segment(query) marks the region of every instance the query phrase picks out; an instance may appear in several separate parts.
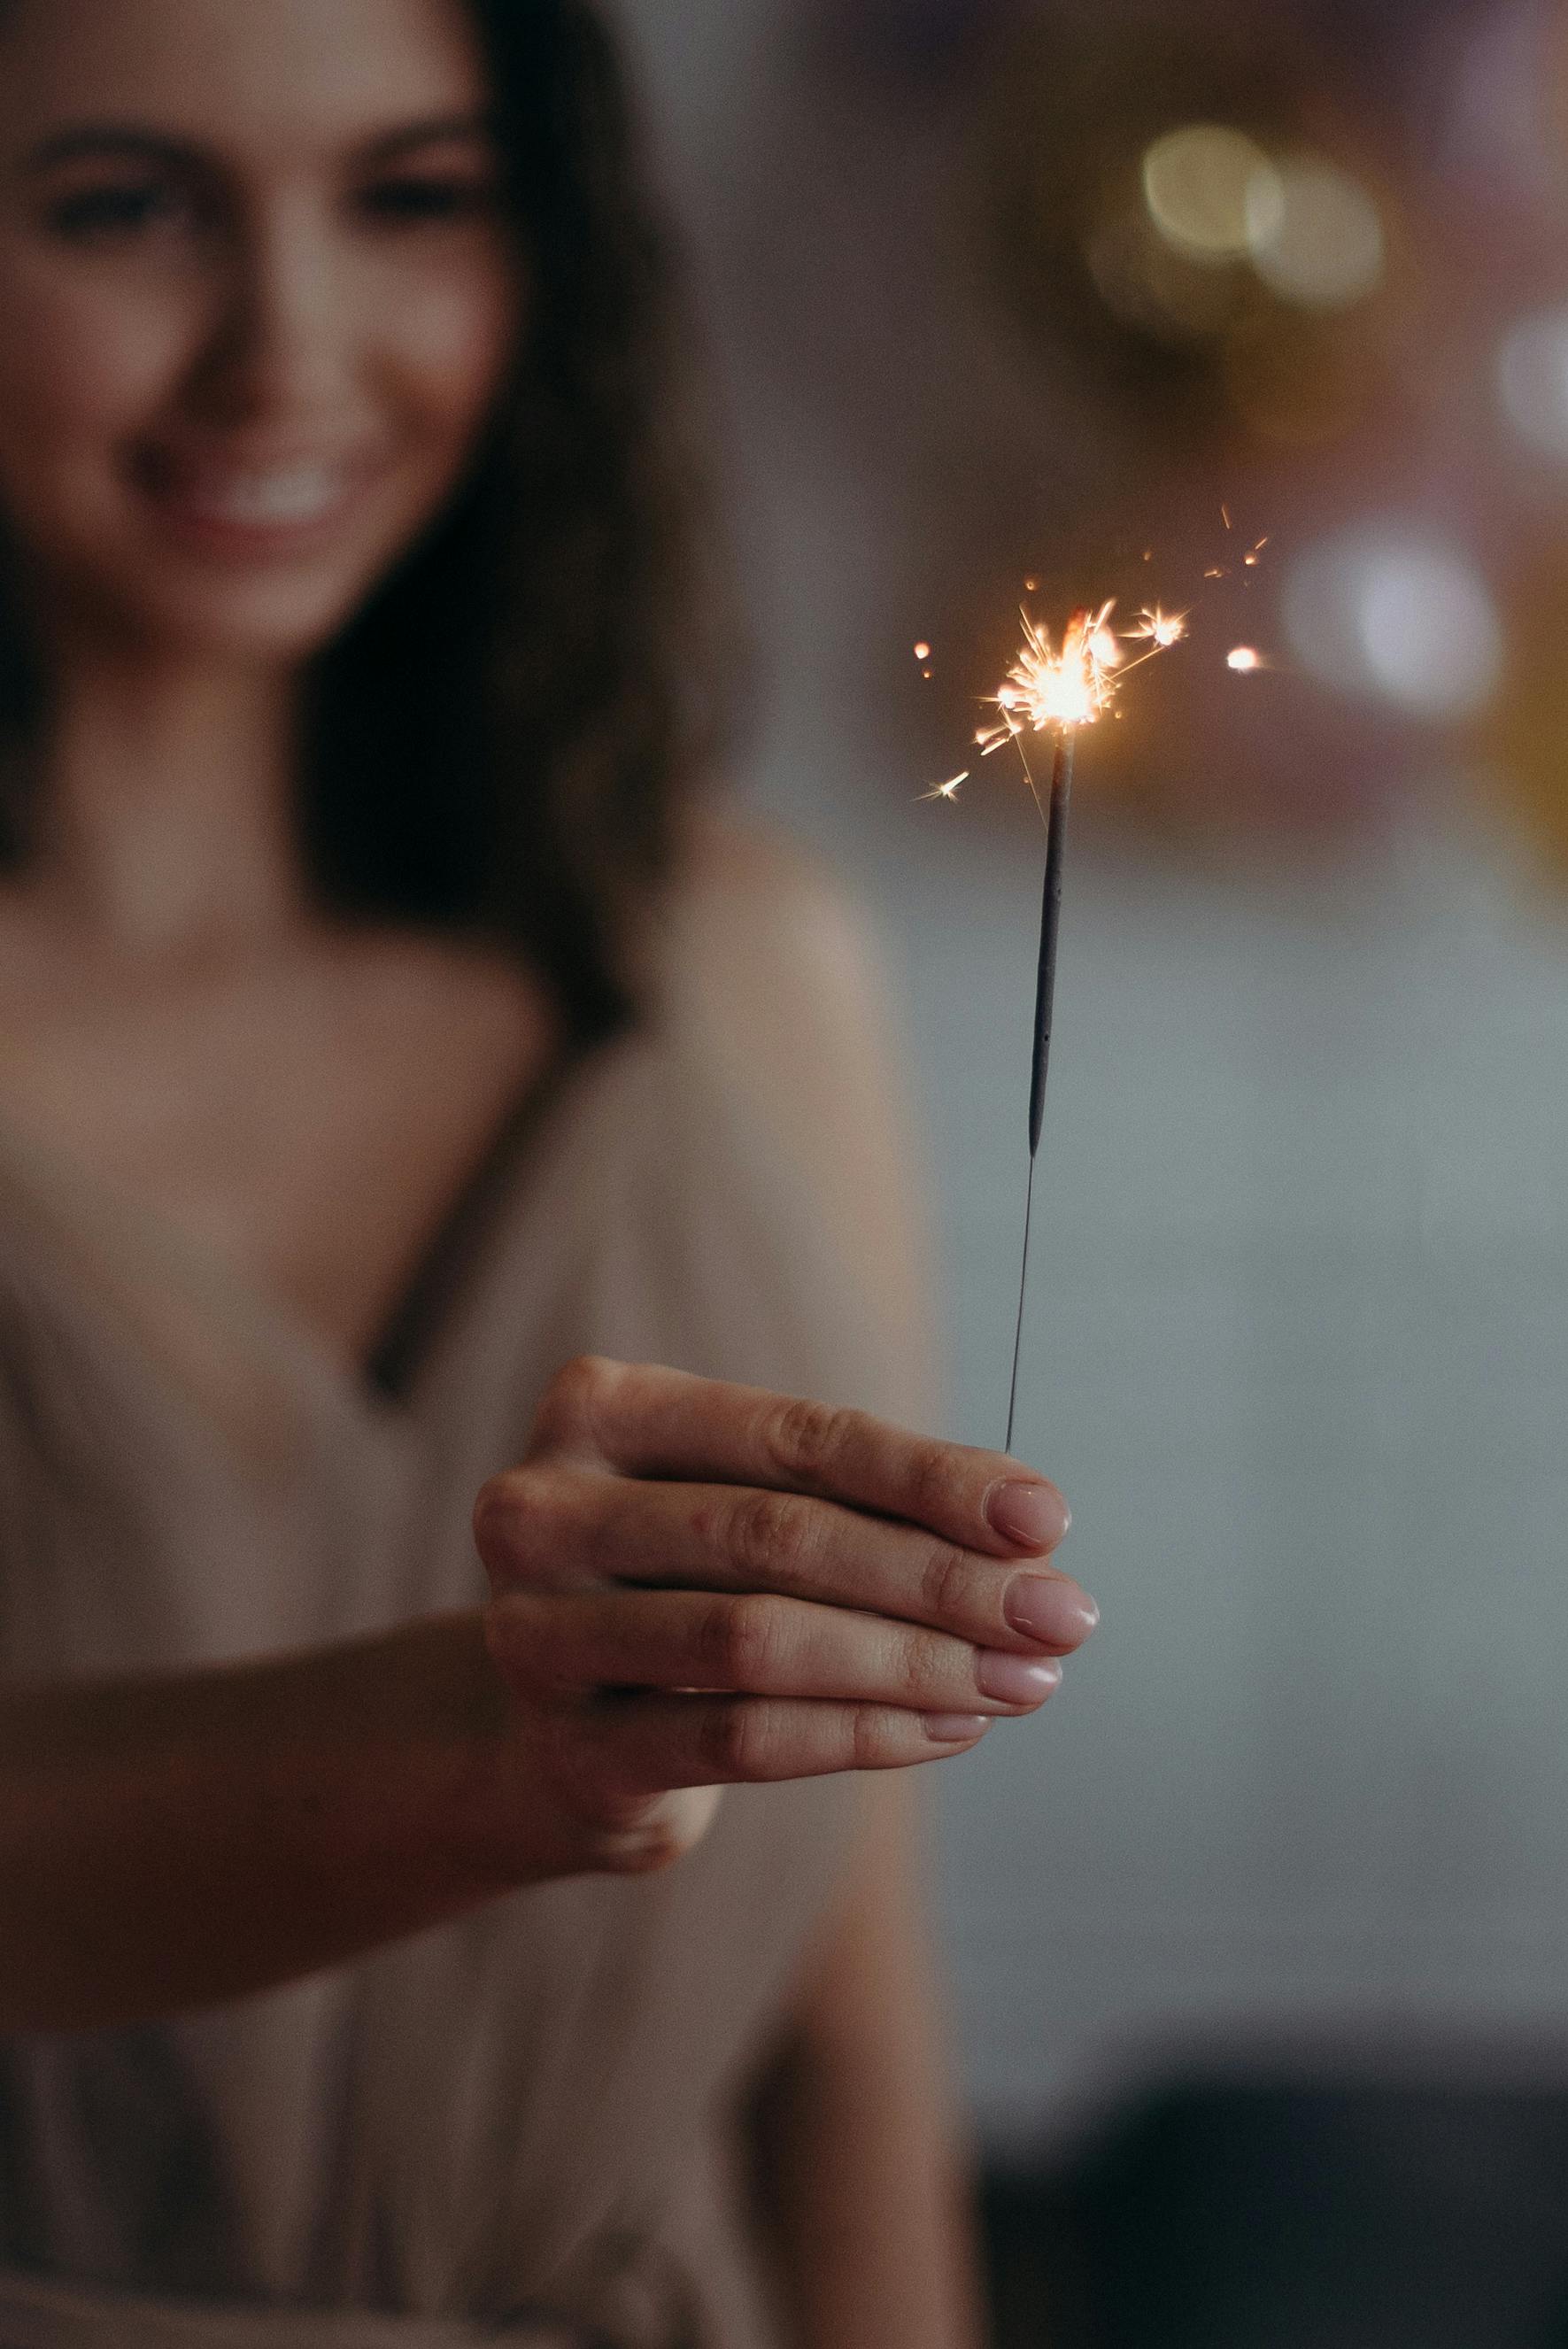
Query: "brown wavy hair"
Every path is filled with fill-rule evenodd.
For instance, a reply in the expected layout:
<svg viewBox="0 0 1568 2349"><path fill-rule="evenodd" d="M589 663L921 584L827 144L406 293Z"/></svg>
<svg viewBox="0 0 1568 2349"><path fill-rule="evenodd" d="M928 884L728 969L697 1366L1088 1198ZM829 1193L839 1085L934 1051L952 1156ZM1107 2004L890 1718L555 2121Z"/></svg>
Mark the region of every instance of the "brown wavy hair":
<svg viewBox="0 0 1568 2349"><path fill-rule="evenodd" d="M484 43L511 200L530 281L530 323L515 371L475 467L452 504L315 664L310 683L299 820L319 898L335 911L478 936L515 948L551 986L578 1034L604 1032L634 1008L638 929L676 850L680 799L717 740L726 662L705 495L693 461L689 335L670 237L650 189L639 128L614 44L589 0L464 0ZM14 864L27 853L27 749L46 712L46 686L10 596L0 600L0 855Z"/></svg>

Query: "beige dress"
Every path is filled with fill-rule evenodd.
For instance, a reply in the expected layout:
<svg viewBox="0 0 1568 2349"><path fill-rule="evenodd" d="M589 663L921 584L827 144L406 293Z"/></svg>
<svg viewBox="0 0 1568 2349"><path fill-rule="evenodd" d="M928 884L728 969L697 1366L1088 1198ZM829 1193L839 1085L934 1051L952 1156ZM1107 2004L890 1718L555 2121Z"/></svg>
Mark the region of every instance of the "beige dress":
<svg viewBox="0 0 1568 2349"><path fill-rule="evenodd" d="M244 2349L283 2342L336 2349L449 2349L481 2340L602 2349L757 2349L775 2340L729 2175L736 2105L774 2034L794 1968L841 1874L857 1807L852 1781L731 1791L708 1840L678 1868L651 1881L579 1880L526 1892L351 1967L235 2006L132 2029L0 2042L0 2344L10 2349ZM527 1115L424 1281L402 1379L392 1392L341 1373L308 1338L177 1238L0 1128L0 1655L9 1675L41 1679L194 1665L343 1639L482 1595L468 1521L479 1483L516 1455L551 1371L584 1349L906 1411L906 1370L871 1332L855 1281L713 1054L677 1017L599 1049Z"/></svg>

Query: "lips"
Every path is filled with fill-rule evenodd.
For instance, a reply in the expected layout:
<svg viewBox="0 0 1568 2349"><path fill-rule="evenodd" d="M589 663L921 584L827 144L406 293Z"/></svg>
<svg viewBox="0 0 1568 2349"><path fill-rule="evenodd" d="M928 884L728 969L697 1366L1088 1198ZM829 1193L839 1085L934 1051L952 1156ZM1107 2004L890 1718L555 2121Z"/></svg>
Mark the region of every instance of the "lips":
<svg viewBox="0 0 1568 2349"><path fill-rule="evenodd" d="M193 456L163 449L148 449L137 453L130 469L135 484L166 524L238 552L294 544L315 535L345 517L368 477L366 461L334 456L288 456L267 461L212 455Z"/></svg>
<svg viewBox="0 0 1568 2349"><path fill-rule="evenodd" d="M344 500L349 485L342 470L318 465L230 472L186 481L178 501L191 514L221 523L263 526L318 521Z"/></svg>

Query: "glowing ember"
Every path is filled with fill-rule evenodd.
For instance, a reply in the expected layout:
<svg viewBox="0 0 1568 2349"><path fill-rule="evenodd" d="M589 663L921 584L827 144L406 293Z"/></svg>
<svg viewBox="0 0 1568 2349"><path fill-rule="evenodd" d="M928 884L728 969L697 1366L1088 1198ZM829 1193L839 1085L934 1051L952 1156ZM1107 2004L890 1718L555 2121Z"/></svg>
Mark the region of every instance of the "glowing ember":
<svg viewBox="0 0 1568 2349"><path fill-rule="evenodd" d="M1232 671L1242 674L1257 672L1265 666L1264 656L1254 647L1240 646L1233 648L1226 657L1226 665Z"/></svg>
<svg viewBox="0 0 1568 2349"><path fill-rule="evenodd" d="M932 657L932 647L930 644L923 640L914 644L913 650L914 657L921 662L928 661Z"/></svg>

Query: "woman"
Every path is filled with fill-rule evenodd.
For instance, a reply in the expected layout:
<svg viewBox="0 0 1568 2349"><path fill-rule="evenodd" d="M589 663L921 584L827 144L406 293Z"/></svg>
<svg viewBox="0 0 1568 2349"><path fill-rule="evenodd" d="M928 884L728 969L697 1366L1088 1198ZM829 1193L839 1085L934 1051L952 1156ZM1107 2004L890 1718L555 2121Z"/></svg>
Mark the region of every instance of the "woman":
<svg viewBox="0 0 1568 2349"><path fill-rule="evenodd" d="M0 2335L7 2344L570 2343L956 2349L972 2337L895 1785L1045 1697L1094 1610L1047 1562L1066 1509L1034 1473L786 1392L913 1412L914 1324L858 952L830 897L786 861L681 812L692 757L684 496L667 440L666 291L605 41L577 0L0 0L0 491L7 543L0 990Z"/></svg>

